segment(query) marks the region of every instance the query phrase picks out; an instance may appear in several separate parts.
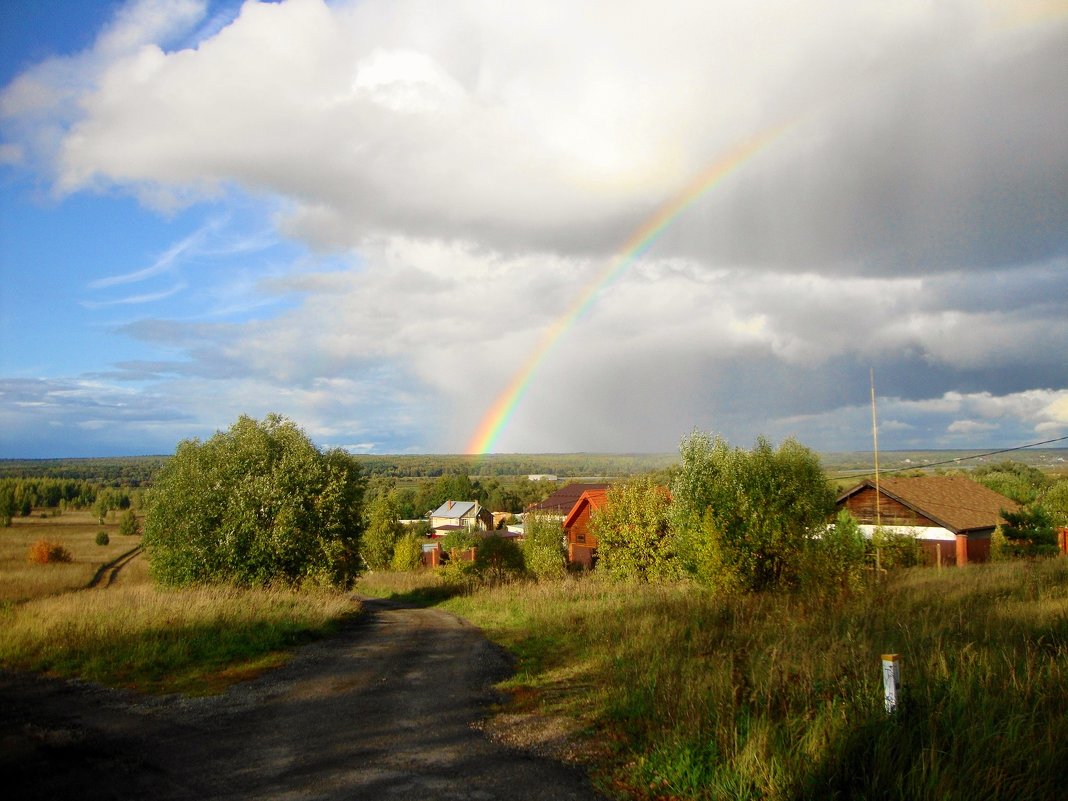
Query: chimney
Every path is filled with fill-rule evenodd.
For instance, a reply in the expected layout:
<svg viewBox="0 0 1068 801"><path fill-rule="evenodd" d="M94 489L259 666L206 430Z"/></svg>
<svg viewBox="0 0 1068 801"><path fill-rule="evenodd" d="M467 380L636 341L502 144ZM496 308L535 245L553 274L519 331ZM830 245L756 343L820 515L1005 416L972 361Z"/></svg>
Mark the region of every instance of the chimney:
<svg viewBox="0 0 1068 801"><path fill-rule="evenodd" d="M446 503L448 503L448 507L446 507L450 510L453 508L454 502L451 500L450 500Z"/></svg>

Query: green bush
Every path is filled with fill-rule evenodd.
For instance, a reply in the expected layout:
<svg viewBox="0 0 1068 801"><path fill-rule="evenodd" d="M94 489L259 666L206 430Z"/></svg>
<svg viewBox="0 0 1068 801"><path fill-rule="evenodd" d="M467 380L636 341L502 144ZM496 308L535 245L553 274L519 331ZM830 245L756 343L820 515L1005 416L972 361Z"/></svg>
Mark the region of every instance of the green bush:
<svg viewBox="0 0 1068 801"><path fill-rule="evenodd" d="M612 576L623 580L652 581L669 580L678 577L680 567L668 518L670 494L647 476L627 481L609 488L604 506L591 514L590 530L598 541L599 567Z"/></svg>
<svg viewBox="0 0 1068 801"><path fill-rule="evenodd" d="M128 509L120 516L119 527L119 534L126 536L135 536L141 533L141 527L136 514L133 509Z"/></svg>
<svg viewBox="0 0 1068 801"><path fill-rule="evenodd" d="M366 529L363 538L362 555L367 566L373 570L380 570L389 567L396 542L402 533L403 527L399 522L398 508L395 493L391 491L377 496L369 504Z"/></svg>
<svg viewBox="0 0 1068 801"><path fill-rule="evenodd" d="M110 540L108 533L103 530L99 530L95 536L95 543L100 546L105 546L109 544Z"/></svg>
<svg viewBox="0 0 1068 801"><path fill-rule="evenodd" d="M805 589L821 591L856 588L862 584L865 572L867 543L856 521L848 510L841 509L834 524L829 526L819 538L807 541L800 582Z"/></svg>
<svg viewBox="0 0 1068 801"><path fill-rule="evenodd" d="M199 582L263 585L275 582L328 584L348 587L358 572L364 483L357 461L340 449L321 453L295 424L277 415L269 415L262 423L243 415L227 432L219 432L206 442L184 440L156 477L146 516L144 543L154 577L166 585L186 585Z"/></svg>
<svg viewBox="0 0 1068 801"><path fill-rule="evenodd" d="M396 541L390 565L391 569L395 571L411 571L422 567L422 538L414 534L405 534Z"/></svg>
<svg viewBox="0 0 1068 801"><path fill-rule="evenodd" d="M497 535L491 535L480 539L476 547L475 570L483 581L490 584L499 583L518 577L524 570L523 550L513 540Z"/></svg>
<svg viewBox="0 0 1068 801"><path fill-rule="evenodd" d="M996 529L991 545L993 558L998 559L1028 557L1053 556L1059 552L1055 529L1049 513L1041 506L1024 507L1014 512L1003 511L1002 516L1006 522Z"/></svg>
<svg viewBox="0 0 1068 801"><path fill-rule="evenodd" d="M455 551L465 551L477 545L480 539L478 535L475 531L469 528L463 528L451 531L441 540L441 548L443 553L448 555Z"/></svg>
<svg viewBox="0 0 1068 801"><path fill-rule="evenodd" d="M474 561L456 559L444 562L435 570L443 586L448 587L450 592L463 594L475 591L481 584Z"/></svg>
<svg viewBox="0 0 1068 801"><path fill-rule="evenodd" d="M566 550L564 544L564 534L561 523L558 518L541 515L531 512L525 516L524 526L523 557L526 569L537 578L552 578L564 575L566 571Z"/></svg>
<svg viewBox="0 0 1068 801"><path fill-rule="evenodd" d="M724 439L694 431L680 445L681 464L672 481L672 524L677 552L685 570L708 584L726 583L754 591L795 585L801 578L809 542L821 536L835 504L833 492L814 452L789 438L776 449L761 436L751 450L731 447Z"/></svg>
<svg viewBox="0 0 1068 801"><path fill-rule="evenodd" d="M1059 527L1068 527L1068 478L1063 478L1050 486L1038 501L1038 505L1048 514L1053 525Z"/></svg>
<svg viewBox="0 0 1068 801"><path fill-rule="evenodd" d="M923 563L923 555L922 546L913 534L891 528L880 527L875 529L871 539L866 542L866 557L869 564L884 569L890 569L917 566Z"/></svg>

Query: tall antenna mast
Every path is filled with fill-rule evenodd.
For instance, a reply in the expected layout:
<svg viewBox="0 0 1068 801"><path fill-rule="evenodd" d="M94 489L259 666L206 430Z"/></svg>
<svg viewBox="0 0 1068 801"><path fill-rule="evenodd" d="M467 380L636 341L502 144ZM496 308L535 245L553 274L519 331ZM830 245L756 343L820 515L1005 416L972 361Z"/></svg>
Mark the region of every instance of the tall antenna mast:
<svg viewBox="0 0 1068 801"><path fill-rule="evenodd" d="M874 457L876 502L875 507L877 528L881 527L881 522L880 499L881 498L879 472L878 444L877 431L876 398L874 383L874 370L870 367L871 404L872 410L873 448Z"/></svg>

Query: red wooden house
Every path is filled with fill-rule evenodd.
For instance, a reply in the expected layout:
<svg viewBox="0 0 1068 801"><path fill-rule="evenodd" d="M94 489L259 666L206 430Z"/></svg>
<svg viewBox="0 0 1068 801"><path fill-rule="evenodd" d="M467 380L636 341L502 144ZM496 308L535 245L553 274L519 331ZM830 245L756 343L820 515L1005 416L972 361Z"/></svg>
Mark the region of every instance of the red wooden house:
<svg viewBox="0 0 1068 801"><path fill-rule="evenodd" d="M567 516L583 493L587 491L605 491L610 485L606 483L572 483L553 492L542 501L528 506L526 510L543 516L558 517L561 521Z"/></svg>
<svg viewBox="0 0 1068 801"><path fill-rule="evenodd" d="M580 565L589 570L595 566L597 557L597 539L589 530L591 513L605 505L607 489L588 489L583 491L565 518L563 526L567 540L568 559L569 563Z"/></svg>
<svg viewBox="0 0 1068 801"><path fill-rule="evenodd" d="M1002 520L1001 510L1014 511L1019 507L1014 501L963 476L923 476L919 477L888 477L880 480L878 495L874 479L868 479L842 494L837 500L838 509L846 508L860 525L862 531L869 537L877 526L913 534L920 543L931 563L964 565L989 559L991 534Z"/></svg>

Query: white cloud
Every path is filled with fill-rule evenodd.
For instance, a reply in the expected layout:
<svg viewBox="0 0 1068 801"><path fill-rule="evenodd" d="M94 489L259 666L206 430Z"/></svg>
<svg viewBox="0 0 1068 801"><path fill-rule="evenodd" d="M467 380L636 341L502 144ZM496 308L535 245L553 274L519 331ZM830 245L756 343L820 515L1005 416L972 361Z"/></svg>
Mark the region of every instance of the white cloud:
<svg viewBox="0 0 1068 801"><path fill-rule="evenodd" d="M4 104L10 117L31 115L24 103L57 93L79 110L74 120L62 114L57 185L64 191L118 184L159 205L183 204L232 183L251 191L277 193L295 203L286 229L318 243L359 245L370 231L453 237L556 250L610 249L632 227L740 140L792 120L789 131L753 162L746 187L723 187L710 202L722 219L710 230L729 232L715 248L796 263L814 248L854 259L856 235L907 237L941 252L960 234L960 215L985 202L986 175L1055 188L1066 148L1048 125L1029 125L1048 113L1049 98L1018 96L1017 120L985 119L991 72L1022 84L1044 72L1051 27L1010 25L975 3L896 3L891 11L835 0L807 4L587 3L544 2L522 11L493 2L385 0L327 5L320 0L290 0L281 4L245 3L239 17L190 48L168 52L157 45L202 18L202 3L139 3L129 7L81 58L95 65L76 86L69 80L78 58L31 74L34 90L5 89ZM995 150L1009 136L1017 149L1042 140L1052 165ZM930 85L955 98L936 121L925 107ZM914 209L873 204L873 197L912 193ZM961 171L977 176L964 195L958 185ZM842 217L844 201L869 219ZM759 221L764 236L740 240ZM931 205L953 200L955 209Z"/></svg>
<svg viewBox="0 0 1068 801"><path fill-rule="evenodd" d="M144 0L126 5L87 51L30 68L0 93L5 135L0 162L44 166L58 193L125 192L164 212L211 199L213 217L161 253L88 282L90 309L173 301L156 315L117 328L165 356L119 368L128 380L153 374L153 391L173 393L190 419L205 422L275 401L325 439L382 446L396 430L398 447L461 448L497 393L593 286L596 291L542 363L500 445L504 449L668 449L693 425L751 436L767 429L847 443L866 437L863 402L869 366L888 384L885 431L904 442L937 445L939 436L1011 437L1061 430L1068 328L1061 302L1068 287L1068 116L1068 24L1033 2L1004 8L971 2L870 4L831 0L806 3L541 2L520 8L490 0L403 0L246 2L235 19L207 18L204 3ZM768 143L682 204L648 251L603 287L597 278L661 208L742 140L771 131ZM216 210L255 205L259 225L222 223ZM144 291L116 297L109 292L132 283Z"/></svg>
<svg viewBox="0 0 1068 801"><path fill-rule="evenodd" d="M997 424L980 421L970 420L954 420L947 428L947 432L951 434L971 436L979 433L997 430L998 426Z"/></svg>

